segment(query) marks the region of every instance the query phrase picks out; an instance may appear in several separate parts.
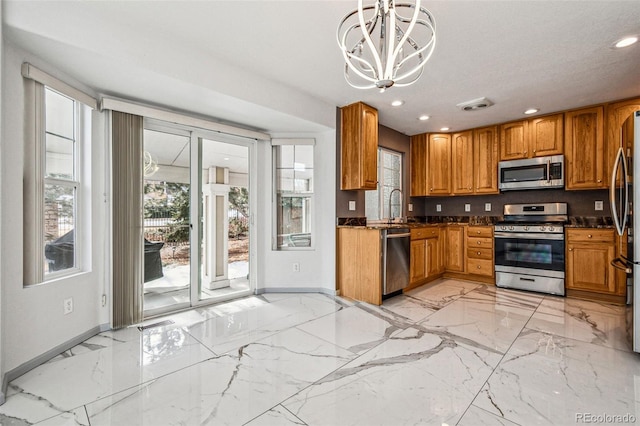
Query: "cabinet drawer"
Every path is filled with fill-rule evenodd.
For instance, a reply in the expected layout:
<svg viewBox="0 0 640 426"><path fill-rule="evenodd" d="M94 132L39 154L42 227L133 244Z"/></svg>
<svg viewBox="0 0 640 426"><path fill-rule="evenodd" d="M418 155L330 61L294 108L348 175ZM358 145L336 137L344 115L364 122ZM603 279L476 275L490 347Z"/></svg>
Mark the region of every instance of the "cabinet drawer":
<svg viewBox="0 0 640 426"><path fill-rule="evenodd" d="M567 242L571 243L574 242L587 242L610 243L614 243L614 229L595 229L591 228L589 229L567 229Z"/></svg>
<svg viewBox="0 0 640 426"><path fill-rule="evenodd" d="M482 237L493 238L493 229L492 227L484 226L469 226L467 230L467 235L470 237Z"/></svg>
<svg viewBox="0 0 640 426"><path fill-rule="evenodd" d="M492 260L479 259L475 259L469 258L467 262L467 271L469 274L473 274L487 276L492 277L494 274L494 269Z"/></svg>
<svg viewBox="0 0 640 426"><path fill-rule="evenodd" d="M467 256L468 258L479 259L492 260L493 258L493 249L489 248L468 248L467 251Z"/></svg>
<svg viewBox="0 0 640 426"><path fill-rule="evenodd" d="M438 238L440 233L440 227L433 227L413 228L410 230L411 236L411 240L416 240L428 238Z"/></svg>
<svg viewBox="0 0 640 426"><path fill-rule="evenodd" d="M474 249L481 248L493 249L493 239L491 238L481 238L469 237L467 241L468 244L467 247L470 250Z"/></svg>

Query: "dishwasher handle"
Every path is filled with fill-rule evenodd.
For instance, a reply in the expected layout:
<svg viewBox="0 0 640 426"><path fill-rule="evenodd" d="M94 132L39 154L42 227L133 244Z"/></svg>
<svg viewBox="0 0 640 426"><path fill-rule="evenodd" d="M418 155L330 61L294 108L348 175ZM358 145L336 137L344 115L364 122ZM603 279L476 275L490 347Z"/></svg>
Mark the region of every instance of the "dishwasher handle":
<svg viewBox="0 0 640 426"><path fill-rule="evenodd" d="M410 237L412 235L409 233L403 233L399 234L387 234L385 238L387 239L400 238Z"/></svg>

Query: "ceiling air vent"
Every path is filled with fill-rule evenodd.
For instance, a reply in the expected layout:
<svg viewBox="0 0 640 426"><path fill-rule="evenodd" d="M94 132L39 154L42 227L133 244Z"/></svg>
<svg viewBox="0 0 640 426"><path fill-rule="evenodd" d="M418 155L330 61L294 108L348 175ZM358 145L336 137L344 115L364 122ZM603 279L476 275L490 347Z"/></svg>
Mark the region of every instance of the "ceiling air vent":
<svg viewBox="0 0 640 426"><path fill-rule="evenodd" d="M487 108L494 104L488 99L484 97L465 102L455 105L459 108L464 111L473 111Z"/></svg>

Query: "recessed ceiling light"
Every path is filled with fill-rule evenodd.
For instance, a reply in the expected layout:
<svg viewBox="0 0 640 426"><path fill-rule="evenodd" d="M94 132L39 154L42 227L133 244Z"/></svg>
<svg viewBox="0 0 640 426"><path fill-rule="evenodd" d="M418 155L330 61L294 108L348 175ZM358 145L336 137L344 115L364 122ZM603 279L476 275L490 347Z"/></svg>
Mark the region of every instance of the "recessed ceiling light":
<svg viewBox="0 0 640 426"><path fill-rule="evenodd" d="M450 130L449 127L443 127L439 130L444 131L446 131Z"/></svg>
<svg viewBox="0 0 640 426"><path fill-rule="evenodd" d="M612 46L614 48L622 48L627 47L634 44L638 41L638 36L628 36L616 41Z"/></svg>
<svg viewBox="0 0 640 426"><path fill-rule="evenodd" d="M400 100L395 100L390 104L395 107L400 106L404 104L404 101Z"/></svg>
<svg viewBox="0 0 640 426"><path fill-rule="evenodd" d="M421 115L418 119L422 121L428 120L431 117L428 115Z"/></svg>
<svg viewBox="0 0 640 426"><path fill-rule="evenodd" d="M231 159L228 157L224 157L224 160L228 160L227 161Z"/></svg>
<svg viewBox="0 0 640 426"><path fill-rule="evenodd" d="M524 114L529 115L537 113L540 110L536 108L530 108L526 110L525 109Z"/></svg>

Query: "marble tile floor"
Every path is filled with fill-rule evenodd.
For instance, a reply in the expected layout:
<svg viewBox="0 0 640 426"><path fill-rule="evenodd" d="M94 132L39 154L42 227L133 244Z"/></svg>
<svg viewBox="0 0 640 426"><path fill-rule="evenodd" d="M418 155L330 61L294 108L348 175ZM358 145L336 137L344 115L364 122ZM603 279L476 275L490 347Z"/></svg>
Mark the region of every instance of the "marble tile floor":
<svg viewBox="0 0 640 426"><path fill-rule="evenodd" d="M9 383L6 403L0 407L0 424L7 425L390 425L564 425L587 423L619 424L640 422L640 354L631 352L625 334L625 307L501 289L472 282L444 279L388 300L380 307L319 294L268 294L250 297L153 320L153 324L170 318L173 323L145 329L130 328L101 333Z"/></svg>

